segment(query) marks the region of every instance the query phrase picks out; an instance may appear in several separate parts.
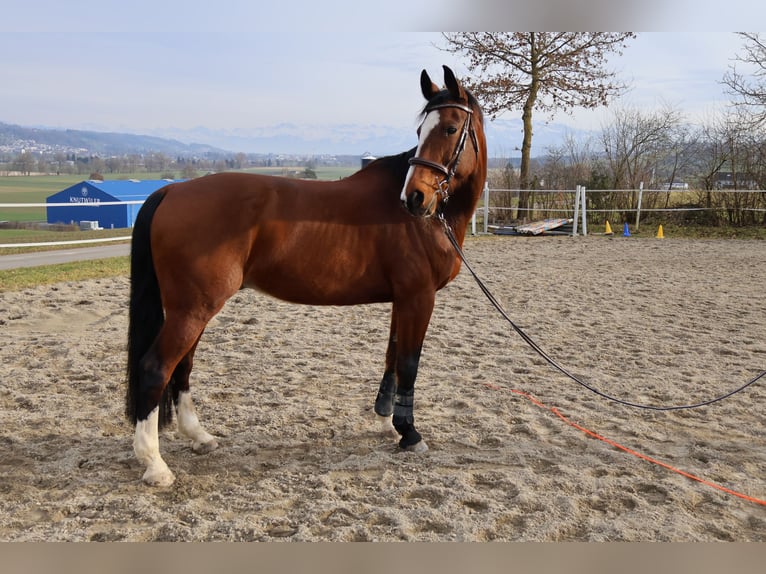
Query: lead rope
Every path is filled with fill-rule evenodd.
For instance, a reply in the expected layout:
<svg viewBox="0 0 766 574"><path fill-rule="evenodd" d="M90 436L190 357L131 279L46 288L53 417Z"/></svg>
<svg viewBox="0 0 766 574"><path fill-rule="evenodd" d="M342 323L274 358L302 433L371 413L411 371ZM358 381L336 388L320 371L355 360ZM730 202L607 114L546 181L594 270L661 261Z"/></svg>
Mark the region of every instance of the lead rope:
<svg viewBox="0 0 766 574"><path fill-rule="evenodd" d="M611 396L593 387L568 371L551 357L528 335L519 327L513 321L487 287L478 276L468 262L451 228L444 217L443 213L439 210L438 217L442 224L449 240L463 263L473 277L480 289L499 313L503 316L513 329L531 348L551 366L576 383L597 395L603 398L626 406L643 409L659 411L665 411L691 409L713 404L728 398L746 389L766 375L765 370L741 386L721 396L694 404L671 406L659 406L638 404Z"/></svg>

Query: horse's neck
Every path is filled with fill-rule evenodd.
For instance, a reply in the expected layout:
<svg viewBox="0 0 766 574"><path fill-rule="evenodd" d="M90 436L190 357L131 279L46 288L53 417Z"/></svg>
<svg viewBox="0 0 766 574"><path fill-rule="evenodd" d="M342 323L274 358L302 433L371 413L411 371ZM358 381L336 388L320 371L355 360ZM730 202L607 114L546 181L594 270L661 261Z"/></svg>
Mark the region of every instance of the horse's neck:
<svg viewBox="0 0 766 574"><path fill-rule="evenodd" d="M482 194L484 185L483 179L477 178L467 182L453 193L448 200L444 212L445 218L453 230L460 244L462 244L467 228L468 224L474 213Z"/></svg>

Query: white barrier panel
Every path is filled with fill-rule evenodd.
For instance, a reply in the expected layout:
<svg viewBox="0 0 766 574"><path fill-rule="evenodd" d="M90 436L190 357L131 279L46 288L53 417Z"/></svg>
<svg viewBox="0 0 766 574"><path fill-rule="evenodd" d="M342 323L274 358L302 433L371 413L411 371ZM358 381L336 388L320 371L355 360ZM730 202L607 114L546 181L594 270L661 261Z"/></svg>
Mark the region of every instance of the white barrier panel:
<svg viewBox="0 0 766 574"><path fill-rule="evenodd" d="M70 207L74 206L93 207L106 206L129 205L140 205L144 203L144 200L131 200L127 201L107 201L95 203L82 204L78 203L0 203L0 208L42 207ZM0 244L0 248L16 248L39 247L54 246L101 243L126 240L130 240L131 236L76 240L27 243L12 243Z"/></svg>
<svg viewBox="0 0 766 574"><path fill-rule="evenodd" d="M10 248L33 247L58 246L65 245L85 244L94 243L108 242L112 241L131 240L131 236L123 236L119 237L115 237L94 239L59 241L31 243L18 243L0 244L0 248Z"/></svg>

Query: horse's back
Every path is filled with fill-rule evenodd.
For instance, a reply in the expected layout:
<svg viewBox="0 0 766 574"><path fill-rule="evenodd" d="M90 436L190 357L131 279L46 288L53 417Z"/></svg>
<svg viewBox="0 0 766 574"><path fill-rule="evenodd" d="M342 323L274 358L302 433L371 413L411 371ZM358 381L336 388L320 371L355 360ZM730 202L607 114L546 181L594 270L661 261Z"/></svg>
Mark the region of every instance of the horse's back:
<svg viewBox="0 0 766 574"><path fill-rule="evenodd" d="M152 229L152 243L158 269L165 269L161 282L174 283L182 274L186 283L201 294L220 291L227 297L244 285L292 302L318 304L352 304L387 301L393 297L392 260L407 246L409 226L422 224L400 208L395 181L382 182L362 174L336 182L312 182L251 174L225 173L172 184L165 189L165 198L156 214Z"/></svg>

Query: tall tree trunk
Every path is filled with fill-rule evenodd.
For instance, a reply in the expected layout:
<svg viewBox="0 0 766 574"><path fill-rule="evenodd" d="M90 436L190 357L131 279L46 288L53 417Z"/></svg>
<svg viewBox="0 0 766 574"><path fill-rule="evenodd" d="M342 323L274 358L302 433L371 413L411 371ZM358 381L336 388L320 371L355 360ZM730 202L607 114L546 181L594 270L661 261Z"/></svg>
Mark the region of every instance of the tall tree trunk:
<svg viewBox="0 0 766 574"><path fill-rule="evenodd" d="M527 220L528 214L528 210L530 203L530 175L531 149L533 133L532 116L533 107L536 99L537 91L536 81L533 76L532 86L529 95L524 104L522 112L523 132L523 137L521 149L521 159L519 185L520 191L518 208L519 210L517 217Z"/></svg>
<svg viewBox="0 0 766 574"><path fill-rule="evenodd" d="M529 214L528 210L530 203L530 195L529 191L530 183L531 148L533 133L532 116L540 85L540 72L538 68L539 59L538 48L536 41L536 35L533 31L530 35L530 82L529 91L522 108L523 138L522 142L519 186L520 190L518 206L519 210L518 217L526 221Z"/></svg>

